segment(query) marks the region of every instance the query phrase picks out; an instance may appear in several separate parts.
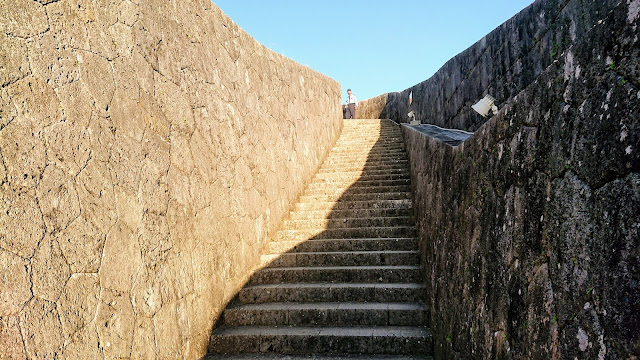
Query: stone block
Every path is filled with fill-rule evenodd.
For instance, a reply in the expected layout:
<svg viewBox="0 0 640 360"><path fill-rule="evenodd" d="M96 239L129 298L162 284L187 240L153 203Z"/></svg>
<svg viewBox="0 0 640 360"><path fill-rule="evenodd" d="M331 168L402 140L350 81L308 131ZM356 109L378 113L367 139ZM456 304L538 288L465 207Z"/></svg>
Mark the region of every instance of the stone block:
<svg viewBox="0 0 640 360"><path fill-rule="evenodd" d="M145 359L151 360L156 359L156 343L154 323L153 319L140 316L137 316L135 322L131 357L137 359Z"/></svg>
<svg viewBox="0 0 640 360"><path fill-rule="evenodd" d="M80 215L80 206L77 188L71 174L66 173L61 169L54 165L48 165L40 176L40 180L36 192L40 209L41 210L48 230L58 232L65 228Z"/></svg>
<svg viewBox="0 0 640 360"><path fill-rule="evenodd" d="M32 297L30 278L28 272L28 262L12 253L0 249L0 263L3 267L0 267L3 280L1 287L0 297L2 300L0 303L0 316L5 317L17 314L28 300Z"/></svg>
<svg viewBox="0 0 640 360"><path fill-rule="evenodd" d="M3 51L5 55L3 67L0 70L0 85L4 87L28 75L30 71L27 55L27 48L24 40L8 35L4 31L0 36L0 41L3 45Z"/></svg>
<svg viewBox="0 0 640 360"><path fill-rule="evenodd" d="M19 320L18 316L13 315L9 316L0 316L0 341L3 345L0 349L0 357L8 359L25 360L27 359L23 341L21 335L19 325Z"/></svg>
<svg viewBox="0 0 640 360"><path fill-rule="evenodd" d="M131 230L125 225L119 222L108 234L103 252L102 263L99 272L101 286L107 289L123 291L128 291L132 288L133 282L142 265L142 257L140 247L136 238Z"/></svg>
<svg viewBox="0 0 640 360"><path fill-rule="evenodd" d="M32 122L24 117L19 116L2 130L2 136L0 136L0 149L2 149L2 156L6 173L6 179L14 186L23 186L26 188L32 188L36 180L38 180L46 165L46 148L44 145L43 134L35 128ZM10 93L10 97L15 96Z"/></svg>
<svg viewBox="0 0 640 360"><path fill-rule="evenodd" d="M97 273L100 267L104 245L106 240L106 235L99 230L82 215L75 220L65 229L55 237L62 251L64 258L68 263L72 273Z"/></svg>
<svg viewBox="0 0 640 360"><path fill-rule="evenodd" d="M13 35L17 37L26 38L38 35L46 31L48 26L47 15L44 6L36 2L17 0L4 1L0 6L0 25L1 23L0 32Z"/></svg>
<svg viewBox="0 0 640 360"><path fill-rule="evenodd" d="M104 358L103 349L101 349L95 322L94 320L86 326L75 332L65 344L60 351L60 357L72 360L98 360Z"/></svg>
<svg viewBox="0 0 640 360"><path fill-rule="evenodd" d="M44 237L45 231L45 226L40 208L38 206L34 191L27 188L13 187L6 183L1 185L0 200L0 245L2 248L12 252L24 258L29 258L33 256L40 240Z"/></svg>
<svg viewBox="0 0 640 360"><path fill-rule="evenodd" d="M103 350L105 357L116 358L126 358L131 356L133 338L135 325L135 317L129 297L127 293L103 288L101 294L96 317L96 323L99 339L99 347Z"/></svg>
<svg viewBox="0 0 640 360"><path fill-rule="evenodd" d="M92 322L97 311L100 291L99 280L97 274L73 274L69 279L60 297L57 302L57 307L58 311L64 331L65 337L69 337ZM86 334L93 336L90 332Z"/></svg>
<svg viewBox="0 0 640 360"><path fill-rule="evenodd" d="M94 101L93 105L100 115L106 114L107 112L115 91L115 84L113 76L113 70L109 62L104 58L90 52L83 52L78 60L81 73L81 81L85 86L91 95Z"/></svg>
<svg viewBox="0 0 640 360"><path fill-rule="evenodd" d="M20 327L28 358L54 358L57 351L62 345L64 341L61 324L56 309L56 303L34 297L26 304L24 309L20 312Z"/></svg>
<svg viewBox="0 0 640 360"><path fill-rule="evenodd" d="M32 289L34 296L54 302L58 300L71 274L69 265L65 259L57 241L48 235L45 235L34 255L31 261Z"/></svg>

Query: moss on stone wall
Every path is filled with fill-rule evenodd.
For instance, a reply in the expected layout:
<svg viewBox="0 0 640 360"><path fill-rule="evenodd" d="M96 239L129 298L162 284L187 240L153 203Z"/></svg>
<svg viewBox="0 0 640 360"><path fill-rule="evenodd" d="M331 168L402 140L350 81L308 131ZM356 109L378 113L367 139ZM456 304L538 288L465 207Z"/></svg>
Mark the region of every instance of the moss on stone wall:
<svg viewBox="0 0 640 360"><path fill-rule="evenodd" d="M534 359L612 358L625 359L640 355L640 155L640 97L638 19L632 16L635 2L621 2L578 42L567 49L526 88L508 101L496 116L483 125L463 145L453 148L405 126L403 130L410 160L421 248L426 274L435 352L437 358Z"/></svg>

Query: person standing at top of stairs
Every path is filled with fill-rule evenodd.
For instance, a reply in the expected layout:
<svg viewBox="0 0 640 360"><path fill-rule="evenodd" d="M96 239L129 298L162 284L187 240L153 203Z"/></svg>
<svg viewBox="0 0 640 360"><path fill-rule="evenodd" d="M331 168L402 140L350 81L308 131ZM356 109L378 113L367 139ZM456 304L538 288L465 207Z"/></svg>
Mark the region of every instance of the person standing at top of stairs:
<svg viewBox="0 0 640 360"><path fill-rule="evenodd" d="M345 119L355 119L356 117L356 109L358 105L357 97L353 94L351 89L348 89L347 92L348 95L346 101L346 110Z"/></svg>

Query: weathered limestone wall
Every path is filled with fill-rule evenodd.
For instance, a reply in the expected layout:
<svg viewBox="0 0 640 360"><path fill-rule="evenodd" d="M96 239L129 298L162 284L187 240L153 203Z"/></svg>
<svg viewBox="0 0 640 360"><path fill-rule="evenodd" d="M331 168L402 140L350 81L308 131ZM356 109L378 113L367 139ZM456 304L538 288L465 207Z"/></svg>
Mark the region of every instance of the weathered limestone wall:
<svg viewBox="0 0 640 360"><path fill-rule="evenodd" d="M340 84L263 47L243 31L208 0L174 1L96 0L4 0L0 2L0 328L0 358L112 359L117 358L148 359L194 358L204 354L212 325L223 307L259 263L260 252L339 135L341 127Z"/></svg>
<svg viewBox="0 0 640 360"><path fill-rule="evenodd" d="M547 68L530 86L508 102L498 113L462 145L452 148L406 126L403 130L410 160L417 221L426 275L436 358L533 359L630 359L640 356L640 82L639 1L623 2L597 26Z"/></svg>
<svg viewBox="0 0 640 360"><path fill-rule="evenodd" d="M471 106L488 93L496 98L499 106L524 89L536 79L546 67L562 56L561 54L608 14L620 0L538 0L467 49L450 60L430 78L403 91L380 95L383 99L377 98L361 101L358 111L374 118L389 118L398 122L408 122L407 112L415 110L417 119L424 123L470 131L478 129L486 120L472 110ZM413 92L413 102L409 107L409 94Z"/></svg>

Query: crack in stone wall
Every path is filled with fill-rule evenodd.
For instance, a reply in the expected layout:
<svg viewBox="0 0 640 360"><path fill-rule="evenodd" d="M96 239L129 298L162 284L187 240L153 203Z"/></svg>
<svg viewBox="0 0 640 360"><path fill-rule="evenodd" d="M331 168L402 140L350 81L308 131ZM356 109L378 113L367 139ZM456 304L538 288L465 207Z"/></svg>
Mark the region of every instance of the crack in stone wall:
<svg viewBox="0 0 640 360"><path fill-rule="evenodd" d="M221 310L259 264L259 254L338 137L342 125L339 83L267 49L248 35L209 1L65 0L51 1L7 0L0 3L0 269L0 358L135 359L197 358L204 355L210 331Z"/></svg>
<svg viewBox="0 0 640 360"><path fill-rule="evenodd" d="M632 2L620 2L595 26L543 71L528 87L506 102L498 114L483 125L462 146L451 147L406 126L403 130L410 160L415 209L426 276L436 357L504 359L535 358L555 359L576 358L603 359L624 359L640 356L640 278L640 155L637 148L640 143L640 90L637 86L640 50L636 17L628 15L635 11Z"/></svg>

